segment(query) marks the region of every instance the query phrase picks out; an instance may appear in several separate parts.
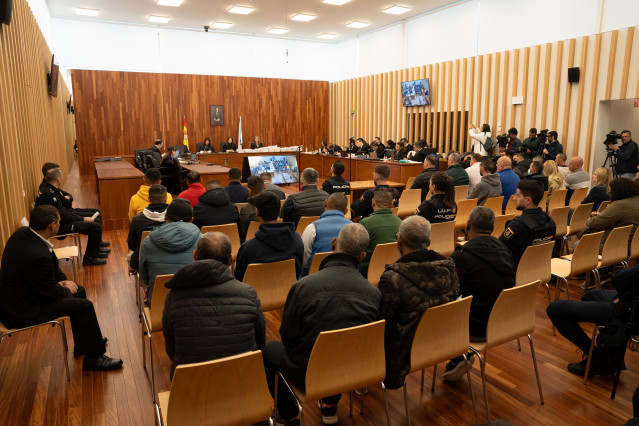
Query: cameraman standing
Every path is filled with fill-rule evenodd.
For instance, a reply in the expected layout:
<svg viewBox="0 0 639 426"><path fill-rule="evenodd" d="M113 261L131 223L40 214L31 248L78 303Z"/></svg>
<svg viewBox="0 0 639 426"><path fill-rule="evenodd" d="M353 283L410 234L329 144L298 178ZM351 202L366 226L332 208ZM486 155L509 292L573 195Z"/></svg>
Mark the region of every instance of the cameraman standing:
<svg viewBox="0 0 639 426"><path fill-rule="evenodd" d="M549 131L548 134L548 141L543 151L544 156L545 154L544 160L555 160L557 155L558 154L563 152L563 148L557 139L559 134L555 131Z"/></svg>
<svg viewBox="0 0 639 426"><path fill-rule="evenodd" d="M616 155L617 159L616 171L619 177L634 179L639 164L638 145L631 138L631 132L628 130L622 130L621 135L622 145L619 147L615 144L608 145L608 148L614 150Z"/></svg>

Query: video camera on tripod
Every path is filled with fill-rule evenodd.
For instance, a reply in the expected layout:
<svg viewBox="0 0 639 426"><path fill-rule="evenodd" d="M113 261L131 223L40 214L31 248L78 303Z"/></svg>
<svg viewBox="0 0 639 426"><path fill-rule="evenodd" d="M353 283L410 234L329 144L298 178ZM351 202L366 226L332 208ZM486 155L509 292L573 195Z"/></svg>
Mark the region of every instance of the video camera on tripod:
<svg viewBox="0 0 639 426"><path fill-rule="evenodd" d="M613 152L615 151L610 148L609 149L609 145L616 145L618 140L622 139L621 138L621 134L617 133L615 130L611 130L610 132L606 134L606 138L604 142L603 143L606 147L606 151L615 153Z"/></svg>
<svg viewBox="0 0 639 426"><path fill-rule="evenodd" d="M496 136L497 143L499 147L500 148L506 148L508 144L509 138L508 134L506 133L504 133L504 134Z"/></svg>
<svg viewBox="0 0 639 426"><path fill-rule="evenodd" d="M616 178L618 173L617 170L617 159L615 150L611 149L609 145L617 145L617 140L621 140L621 135L614 130L612 130L606 134L606 138L603 143L606 147L607 155L605 160L602 166L605 168L608 163L613 174L613 177Z"/></svg>
<svg viewBox="0 0 639 426"><path fill-rule="evenodd" d="M548 129L544 129L540 131L539 131L537 135L538 143L538 151L536 155L538 156L542 156L544 148L548 148L549 147L549 143L547 141L548 133Z"/></svg>

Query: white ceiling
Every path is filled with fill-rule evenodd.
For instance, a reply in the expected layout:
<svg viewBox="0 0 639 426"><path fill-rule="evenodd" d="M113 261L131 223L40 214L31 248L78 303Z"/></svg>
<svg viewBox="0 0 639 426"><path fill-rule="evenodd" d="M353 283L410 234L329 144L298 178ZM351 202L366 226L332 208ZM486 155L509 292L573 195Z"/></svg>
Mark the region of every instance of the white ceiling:
<svg viewBox="0 0 639 426"><path fill-rule="evenodd" d="M331 42L337 42L455 3L460 0L353 0L341 6L326 4L320 0L184 0L180 7L157 6L157 0L47 0L51 13L53 17L71 17L77 19L149 25L147 20L150 15L167 16L172 18L168 24L152 24L160 27L197 29L203 31L203 27L217 21L228 22L234 25L227 30L208 30L214 32L268 35L266 30L272 27L282 27L290 29L283 37L322 41L316 37L323 33L330 33L339 35ZM79 17L75 11L76 7L99 9L100 15L96 18ZM381 11L392 5L411 7L410 11L401 15L390 15ZM255 7L254 11L247 15L232 14L227 10L234 5ZM289 20L296 13L302 13L318 15L312 22L300 22ZM349 28L344 25L355 20L370 22L370 26L360 29Z"/></svg>

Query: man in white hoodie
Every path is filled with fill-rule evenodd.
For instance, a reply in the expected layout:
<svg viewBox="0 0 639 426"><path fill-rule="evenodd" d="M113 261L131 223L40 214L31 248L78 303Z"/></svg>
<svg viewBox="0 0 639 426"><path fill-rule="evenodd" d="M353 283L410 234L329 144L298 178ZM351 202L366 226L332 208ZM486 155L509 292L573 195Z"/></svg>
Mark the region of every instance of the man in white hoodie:
<svg viewBox="0 0 639 426"><path fill-rule="evenodd" d="M470 166L466 170L469 180L469 187L468 194L471 194L476 185L481 181L482 177L480 170L480 164L484 157L480 154L475 153L471 155Z"/></svg>
<svg viewBox="0 0 639 426"><path fill-rule="evenodd" d="M150 231L164 224L166 211L168 207L167 201L167 190L163 185L155 184L149 187L148 193L150 204L140 213L135 216L131 221L127 242L129 252L127 259L131 270L139 270L139 252L142 235L144 231Z"/></svg>

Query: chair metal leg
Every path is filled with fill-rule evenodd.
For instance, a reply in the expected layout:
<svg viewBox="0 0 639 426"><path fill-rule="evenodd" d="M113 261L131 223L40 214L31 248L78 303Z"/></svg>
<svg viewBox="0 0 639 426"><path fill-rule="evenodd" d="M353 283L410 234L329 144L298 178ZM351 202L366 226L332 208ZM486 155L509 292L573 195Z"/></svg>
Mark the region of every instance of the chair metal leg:
<svg viewBox="0 0 639 426"><path fill-rule="evenodd" d="M535 371L538 388L541 403L543 406L544 402L542 390L538 368L536 360L536 357L534 349L532 337L529 333L527 336L529 340L534 368Z"/></svg>
<svg viewBox="0 0 639 426"><path fill-rule="evenodd" d="M544 284L547 290L548 298L548 304L550 304L552 300L551 301L551 296L549 284L547 283ZM551 322L552 327L553 331L553 336L556 336L556 330L554 324Z"/></svg>
<svg viewBox="0 0 639 426"><path fill-rule="evenodd" d="M486 411L487 413L487 421L490 421L490 414L488 398L487 394L487 390L485 372L485 359L483 359L480 353L475 348L469 347L470 350L477 355L480 363L480 369L482 381Z"/></svg>
<svg viewBox="0 0 639 426"><path fill-rule="evenodd" d="M583 385L587 384L592 358L592 356L594 349L597 331L598 331L598 327L599 326L595 325L593 331L590 348L589 351L587 359L586 369L584 374L584 378Z"/></svg>
<svg viewBox="0 0 639 426"><path fill-rule="evenodd" d="M56 323L59 325L60 331L60 335L62 340L63 348L63 353L65 370L67 378L67 381L70 381L70 373L68 363L68 348L66 340L66 335L63 324L59 322Z"/></svg>
<svg viewBox="0 0 639 426"><path fill-rule="evenodd" d="M567 279L563 277L556 275L555 277L557 278L556 283L556 291L555 300L559 300L560 298L561 287L560 280L565 284L568 298L569 300L569 293Z"/></svg>
<svg viewBox="0 0 639 426"><path fill-rule="evenodd" d="M478 414L476 406L476 402L472 385L470 371L471 373L471 365L469 361L468 363L467 355L463 353L463 356L466 361L466 370L469 388L469 389L471 396L473 407L475 419L475 423L479 423L478 416Z"/></svg>
<svg viewBox="0 0 639 426"><path fill-rule="evenodd" d="M349 416L352 417L353 405L353 391L349 391Z"/></svg>
<svg viewBox="0 0 639 426"><path fill-rule="evenodd" d="M155 382L154 365L152 351L152 337L151 332L147 333L148 341L149 356L150 364L151 375L152 393L152 397L154 404L156 401L156 393Z"/></svg>
<svg viewBox="0 0 639 426"><path fill-rule="evenodd" d="M617 387L619 382L621 371L622 370L617 370L613 384L612 390L611 393L611 400L614 400L616 393Z"/></svg>
<svg viewBox="0 0 639 426"><path fill-rule="evenodd" d="M71 257L70 259L72 266L72 271L74 282L77 283L77 279L76 268L77 268L75 258Z"/></svg>
<svg viewBox="0 0 639 426"><path fill-rule="evenodd" d="M145 339L146 335L146 331L143 323L142 328L142 354L143 368L147 369L146 368L146 344Z"/></svg>
<svg viewBox="0 0 639 426"><path fill-rule="evenodd" d="M403 384L403 388L405 407L406 417L407 421L407 425L409 426L411 425L409 411L408 403L407 386L405 380Z"/></svg>
<svg viewBox="0 0 639 426"><path fill-rule="evenodd" d="M421 390L423 393L424 387L424 379L425 371L424 368L421 372Z"/></svg>
<svg viewBox="0 0 639 426"><path fill-rule="evenodd" d="M61 330L61 332L63 336L63 342L65 351L69 352L68 351L68 344L67 340L66 329L64 321L64 319L61 319L59 322Z"/></svg>
<svg viewBox="0 0 639 426"><path fill-rule="evenodd" d="M433 367L433 374L432 379L431 392L434 392L435 387L435 383L437 372L437 365L436 363Z"/></svg>
<svg viewBox="0 0 639 426"><path fill-rule="evenodd" d="M388 402L386 396L386 388L384 383L382 382L381 384L383 393L383 397L384 401L386 415L387 421L387 425L389 426L391 425L391 421L389 411Z"/></svg>

